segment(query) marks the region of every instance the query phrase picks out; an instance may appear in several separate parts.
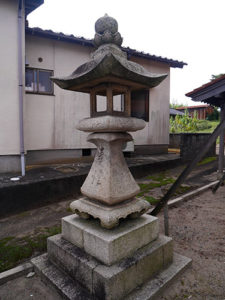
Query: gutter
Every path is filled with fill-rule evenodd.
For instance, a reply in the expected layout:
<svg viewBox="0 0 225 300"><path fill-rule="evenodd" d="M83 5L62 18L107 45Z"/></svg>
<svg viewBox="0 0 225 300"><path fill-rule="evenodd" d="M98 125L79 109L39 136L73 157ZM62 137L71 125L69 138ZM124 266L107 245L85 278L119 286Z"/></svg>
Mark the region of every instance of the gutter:
<svg viewBox="0 0 225 300"><path fill-rule="evenodd" d="M19 86L18 84L19 90L19 125L20 143L20 147L21 167L21 175L25 177L25 159L24 138L24 133L23 112L23 54L22 35L24 26L23 25L23 14L24 0L19 0L18 13L18 72Z"/></svg>

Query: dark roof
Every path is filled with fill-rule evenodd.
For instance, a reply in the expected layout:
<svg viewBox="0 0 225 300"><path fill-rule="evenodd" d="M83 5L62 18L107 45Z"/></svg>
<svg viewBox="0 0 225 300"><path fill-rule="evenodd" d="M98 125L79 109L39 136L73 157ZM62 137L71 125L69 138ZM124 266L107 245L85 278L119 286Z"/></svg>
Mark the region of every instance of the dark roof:
<svg viewBox="0 0 225 300"><path fill-rule="evenodd" d="M44 3L44 0L25 0L25 14L27 15L37 8L38 7Z"/></svg>
<svg viewBox="0 0 225 300"><path fill-rule="evenodd" d="M203 105L199 105L193 106L186 106L175 108L178 110L192 109L205 108L209 107L209 105L207 104Z"/></svg>
<svg viewBox="0 0 225 300"><path fill-rule="evenodd" d="M170 108L170 115L184 115L184 113L172 108Z"/></svg>
<svg viewBox="0 0 225 300"><path fill-rule="evenodd" d="M225 101L225 75L223 75L218 78L217 78L186 94L186 96L191 97L193 101L199 101L207 103L211 105L217 106L221 106Z"/></svg>
<svg viewBox="0 0 225 300"><path fill-rule="evenodd" d="M85 37L76 37L73 35L66 35L60 32L60 33L53 32L52 30L44 30L40 28L34 28L26 27L26 34L28 34L41 37L54 39L72 43L80 44L81 45L90 47L94 47L93 42L93 40L84 38ZM171 59L166 58L159 56L153 55L135 50L128 47L122 47L123 51L127 52L128 56L133 56L145 58L151 60L168 64L170 67L177 68L184 68L182 67L188 64L186 63Z"/></svg>

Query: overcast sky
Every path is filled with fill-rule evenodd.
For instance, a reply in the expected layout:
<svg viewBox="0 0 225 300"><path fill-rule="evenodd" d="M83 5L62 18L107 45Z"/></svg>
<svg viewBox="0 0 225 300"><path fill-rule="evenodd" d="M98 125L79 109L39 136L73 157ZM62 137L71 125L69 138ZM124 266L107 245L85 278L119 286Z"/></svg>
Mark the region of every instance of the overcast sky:
<svg viewBox="0 0 225 300"><path fill-rule="evenodd" d="M123 46L128 46L137 50L160 56L182 61L189 64L182 69L171 69L171 102L183 103L189 105L195 105L196 103L189 100L184 94L208 82L213 74L225 73L225 47L224 32L225 26L224 22L225 4L225 0L141 0L137 1L127 0L82 0L78 1L74 0L44 0L44 4L29 15L28 19L30 27L39 27L77 36L82 36L86 38L93 38L95 21L106 13L116 19L119 24L119 31L123 38Z"/></svg>

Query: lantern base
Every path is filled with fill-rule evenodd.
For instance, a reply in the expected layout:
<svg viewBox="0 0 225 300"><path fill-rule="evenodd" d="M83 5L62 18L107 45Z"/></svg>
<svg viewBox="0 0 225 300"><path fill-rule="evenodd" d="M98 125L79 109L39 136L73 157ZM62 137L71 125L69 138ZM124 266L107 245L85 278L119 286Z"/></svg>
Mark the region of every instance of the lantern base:
<svg viewBox="0 0 225 300"><path fill-rule="evenodd" d="M149 203L143 199L133 198L131 200L125 201L117 205L112 206L108 206L96 201L90 199L86 197L83 197L78 200L73 201L70 206L73 212L74 212L84 219L88 219L92 217L100 220L100 223L102 227L107 229L111 229L119 225L120 220L127 218L133 218L131 219L137 218L148 211L150 207Z"/></svg>

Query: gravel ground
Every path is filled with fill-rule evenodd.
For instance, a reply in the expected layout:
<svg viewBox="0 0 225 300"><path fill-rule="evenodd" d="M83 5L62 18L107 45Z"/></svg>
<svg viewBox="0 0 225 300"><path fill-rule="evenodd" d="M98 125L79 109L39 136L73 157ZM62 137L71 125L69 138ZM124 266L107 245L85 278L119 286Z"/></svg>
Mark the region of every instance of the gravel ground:
<svg viewBox="0 0 225 300"><path fill-rule="evenodd" d="M181 205L176 208L171 208L169 212L170 230L170 234L173 238L175 251L192 259L192 267L168 289L159 300L180 300L184 299L201 300L225 300L225 211L225 187L221 187L214 196L210 190ZM161 231L163 232L163 216L160 214Z"/></svg>

